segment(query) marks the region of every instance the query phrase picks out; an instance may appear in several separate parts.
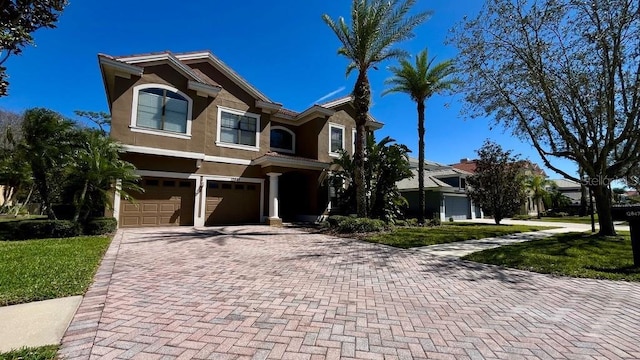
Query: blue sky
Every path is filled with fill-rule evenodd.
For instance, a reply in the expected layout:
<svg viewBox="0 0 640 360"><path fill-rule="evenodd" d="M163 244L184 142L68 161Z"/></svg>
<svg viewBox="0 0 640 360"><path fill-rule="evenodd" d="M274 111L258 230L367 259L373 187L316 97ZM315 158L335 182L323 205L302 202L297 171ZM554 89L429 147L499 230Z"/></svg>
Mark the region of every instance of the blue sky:
<svg viewBox="0 0 640 360"><path fill-rule="evenodd" d="M35 33L36 46L26 48L21 56L12 57L5 63L10 77L9 96L0 98L0 108L19 111L33 107L47 107L72 118L74 110L109 111L95 54L124 55L167 50L175 52L201 50L210 50L266 95L288 108L299 111L330 95L329 99L350 94L357 73L345 78L346 60L335 53L340 43L320 18L324 12L332 17L349 16L350 0L258 1L188 1L176 7L176 2L163 0L142 0L130 1L114 0L110 1L72 1L61 16L57 29L42 29ZM532 146L513 137L509 130L493 126L492 119L467 119L461 112L463 95L435 96L428 101L426 117L426 158L443 163L454 163L465 157L473 158L484 140L489 138L542 166L542 162ZM415 10L433 10L432 18L416 30L416 37L399 45L413 55L428 46L430 56L443 60L456 56L455 46L443 44L450 30L466 16L473 16L481 8L483 1L418 0ZM380 95L385 88L384 80L391 75L386 69L392 62L370 72L373 93L371 114L387 125L377 133L378 139L389 136L408 146L417 158L417 121L415 104L404 94ZM562 169L575 174L576 166L569 161L553 161ZM547 169L550 178L562 177Z"/></svg>

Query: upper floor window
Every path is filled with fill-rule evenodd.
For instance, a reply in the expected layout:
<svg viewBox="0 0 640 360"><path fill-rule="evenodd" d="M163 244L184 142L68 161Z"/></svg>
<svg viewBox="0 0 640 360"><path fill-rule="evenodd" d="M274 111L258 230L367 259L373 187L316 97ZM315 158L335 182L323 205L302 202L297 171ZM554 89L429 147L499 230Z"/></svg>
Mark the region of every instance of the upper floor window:
<svg viewBox="0 0 640 360"><path fill-rule="evenodd" d="M160 84L145 84L134 87L134 94L133 111L131 121L131 127L132 131L150 133L160 135L184 138L190 138L191 132L191 108L192 102L190 98L178 90L172 87Z"/></svg>
<svg viewBox="0 0 640 360"><path fill-rule="evenodd" d="M272 126L270 134L270 149L282 152L295 153L295 136L294 132L284 127L278 126Z"/></svg>
<svg viewBox="0 0 640 360"><path fill-rule="evenodd" d="M329 124L329 149L330 155L335 156L339 156L339 151L345 147L345 127L341 125L335 124Z"/></svg>
<svg viewBox="0 0 640 360"><path fill-rule="evenodd" d="M227 108L218 107L218 132L216 145L224 147L231 147L255 151L259 151L259 130L260 126L259 119L259 115Z"/></svg>

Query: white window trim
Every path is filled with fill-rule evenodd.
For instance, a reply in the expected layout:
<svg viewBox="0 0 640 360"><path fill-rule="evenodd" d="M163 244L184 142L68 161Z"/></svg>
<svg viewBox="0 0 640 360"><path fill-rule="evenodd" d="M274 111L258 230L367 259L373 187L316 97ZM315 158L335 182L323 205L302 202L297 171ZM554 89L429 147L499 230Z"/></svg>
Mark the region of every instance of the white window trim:
<svg viewBox="0 0 640 360"><path fill-rule="evenodd" d="M357 130L356 128L352 128L352 155L354 155L356 151L356 140Z"/></svg>
<svg viewBox="0 0 640 360"><path fill-rule="evenodd" d="M144 84L138 85L133 88L133 98L131 119L130 128L131 132L136 132L155 135L185 139L191 139L192 117L192 108L193 102L191 98L179 90L173 87L167 85L150 83L151 84ZM186 125L186 133L181 133L163 130L140 127L137 126L137 119L139 91L148 88L157 88L167 90L178 94L186 99L188 103Z"/></svg>
<svg viewBox="0 0 640 360"><path fill-rule="evenodd" d="M282 130L288 133L292 136L292 149L287 149L272 147L269 149L274 150L278 152L283 152L288 153L295 154L296 142L296 137L295 133L291 130L285 127L281 126L271 126L271 130Z"/></svg>
<svg viewBox="0 0 640 360"><path fill-rule="evenodd" d="M232 148L251 151L259 151L260 137L260 115L258 114L248 112L221 106L217 106L218 109L217 114L217 133L216 140L215 144L219 147L223 147ZM252 117L256 119L256 146L252 146L222 142L220 139L221 125L221 115L222 111L242 116Z"/></svg>
<svg viewBox="0 0 640 360"><path fill-rule="evenodd" d="M332 128L337 128L342 130L342 149L345 149L345 126L343 125L338 124L334 123L329 123L329 137L328 135L329 156L334 157L339 157L340 155L339 153L331 151L331 136Z"/></svg>

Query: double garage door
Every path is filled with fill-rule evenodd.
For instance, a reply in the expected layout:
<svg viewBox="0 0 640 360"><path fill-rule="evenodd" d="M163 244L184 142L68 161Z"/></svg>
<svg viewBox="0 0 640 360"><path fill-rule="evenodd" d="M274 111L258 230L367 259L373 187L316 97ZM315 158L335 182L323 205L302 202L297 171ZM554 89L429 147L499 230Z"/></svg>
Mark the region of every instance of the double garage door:
<svg viewBox="0 0 640 360"><path fill-rule="evenodd" d="M142 182L145 193L133 193L134 203L122 199L120 209L120 227L126 227L170 226L177 225L194 225L195 189L195 180L159 178L144 178ZM206 189L207 193L205 208L205 225L255 223L260 222L260 184L208 181Z"/></svg>

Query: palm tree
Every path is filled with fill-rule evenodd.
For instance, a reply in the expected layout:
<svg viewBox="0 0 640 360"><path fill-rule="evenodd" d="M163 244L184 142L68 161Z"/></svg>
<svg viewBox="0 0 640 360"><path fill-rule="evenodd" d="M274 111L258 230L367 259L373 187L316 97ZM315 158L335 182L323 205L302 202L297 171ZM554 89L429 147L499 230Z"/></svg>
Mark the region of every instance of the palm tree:
<svg viewBox="0 0 640 360"><path fill-rule="evenodd" d="M537 211L537 218L541 218L541 214L542 200L547 193L547 188L552 186L554 183L548 180L542 175L533 175L525 178L525 186L536 205Z"/></svg>
<svg viewBox="0 0 640 360"><path fill-rule="evenodd" d="M428 60L428 52L426 48L416 56L415 67L406 59L400 59L400 66L389 68L394 76L384 81L392 87L384 91L383 95L390 93L406 93L417 103L419 148L418 153L418 193L419 215L418 220L419 224L424 224L425 218L424 170L424 165L425 149L424 138L425 128L424 124L425 118L425 103L432 95L451 89L455 83L455 79L450 78L454 71L453 62L449 60L434 64L435 58Z"/></svg>
<svg viewBox="0 0 640 360"><path fill-rule="evenodd" d="M72 160L72 149L73 123L51 110L40 108L26 110L22 126L23 140L19 147L29 161L35 186L41 198L43 209L50 219L57 219L51 205L54 198L62 187L63 173Z"/></svg>
<svg viewBox="0 0 640 360"><path fill-rule="evenodd" d="M367 71L383 61L404 56L406 52L393 47L396 43L413 37L413 29L428 18L430 12L422 12L409 16L408 14L416 0L352 0L351 24L347 25L343 16L335 21L325 13L322 18L338 38L342 45L338 50L338 54L345 56L350 62L347 67L347 76L354 70L358 70L358 76L353 90L356 127L356 150L354 157L356 177L357 216L367 217L364 163L366 143L365 128L368 119L371 91Z"/></svg>
<svg viewBox="0 0 640 360"><path fill-rule="evenodd" d="M83 220L87 219L93 209L97 207L104 209L104 205L111 207L110 196L113 190L113 186L117 183L116 191L128 198L128 191L143 191L137 184L139 177L135 172L135 167L130 163L120 159L121 146L99 130L84 129L79 131L78 148L75 154L73 165L69 167L69 178L73 180L76 189L74 221L78 221L83 213Z"/></svg>

